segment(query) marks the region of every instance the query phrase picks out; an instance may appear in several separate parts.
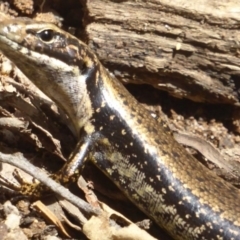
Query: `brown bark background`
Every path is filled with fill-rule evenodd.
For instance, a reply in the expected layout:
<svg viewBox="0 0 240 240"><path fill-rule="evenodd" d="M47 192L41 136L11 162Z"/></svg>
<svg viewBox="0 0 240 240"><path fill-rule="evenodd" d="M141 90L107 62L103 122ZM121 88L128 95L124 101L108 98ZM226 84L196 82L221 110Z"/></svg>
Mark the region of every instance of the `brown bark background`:
<svg viewBox="0 0 240 240"><path fill-rule="evenodd" d="M87 10L84 20L89 45L94 49L103 63L119 78L124 82L147 83L164 90L179 98L186 98L199 102L239 104L239 76L240 72L239 45L240 36L239 32L240 18L239 13L240 9L238 1L209 1L205 0L191 1L180 0L122 1L90 0L86 2Z"/></svg>

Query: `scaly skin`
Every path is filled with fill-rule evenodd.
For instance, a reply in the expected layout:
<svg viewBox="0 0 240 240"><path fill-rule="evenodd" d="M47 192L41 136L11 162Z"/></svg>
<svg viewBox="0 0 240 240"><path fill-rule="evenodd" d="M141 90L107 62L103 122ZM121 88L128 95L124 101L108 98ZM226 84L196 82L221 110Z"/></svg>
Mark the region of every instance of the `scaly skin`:
<svg viewBox="0 0 240 240"><path fill-rule="evenodd" d="M190 155L173 138L169 132L154 119L150 115L127 91L119 81L110 76L87 46L76 38L53 25L26 20L11 20L0 23L0 48L6 56L14 62L32 82L57 103L69 116L79 136L79 143L63 170L66 177L71 176L77 168L81 168L85 160L90 160L110 178L131 201L175 239L240 239L240 195L239 191L213 174L198 162Z"/></svg>

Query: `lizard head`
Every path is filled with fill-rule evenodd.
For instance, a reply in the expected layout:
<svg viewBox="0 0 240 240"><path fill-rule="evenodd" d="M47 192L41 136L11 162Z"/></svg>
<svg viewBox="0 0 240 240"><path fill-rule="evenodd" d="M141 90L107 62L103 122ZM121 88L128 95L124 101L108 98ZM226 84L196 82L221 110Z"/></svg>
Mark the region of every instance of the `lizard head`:
<svg viewBox="0 0 240 240"><path fill-rule="evenodd" d="M8 20L0 23L0 49L10 60L14 62L19 69L39 88L49 97L56 102L58 106L65 110L69 117L73 121L77 131L88 121L92 114L91 101L89 98L86 82L94 78L99 64L96 56L90 51L86 45L75 37L52 24L42 22L38 22L25 18Z"/></svg>

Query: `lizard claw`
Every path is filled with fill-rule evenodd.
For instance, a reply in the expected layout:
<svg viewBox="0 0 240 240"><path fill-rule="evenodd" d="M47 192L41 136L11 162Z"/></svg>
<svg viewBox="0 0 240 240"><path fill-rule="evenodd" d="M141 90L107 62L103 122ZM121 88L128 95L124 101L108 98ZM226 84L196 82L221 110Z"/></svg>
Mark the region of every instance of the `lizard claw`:
<svg viewBox="0 0 240 240"><path fill-rule="evenodd" d="M15 181L13 181L1 175L0 176L0 180L3 185L24 195L30 196L35 198L39 198L45 193L49 191L47 187L43 184L42 184L35 179L33 178L32 182L26 181L19 171L16 169L15 168L12 174Z"/></svg>

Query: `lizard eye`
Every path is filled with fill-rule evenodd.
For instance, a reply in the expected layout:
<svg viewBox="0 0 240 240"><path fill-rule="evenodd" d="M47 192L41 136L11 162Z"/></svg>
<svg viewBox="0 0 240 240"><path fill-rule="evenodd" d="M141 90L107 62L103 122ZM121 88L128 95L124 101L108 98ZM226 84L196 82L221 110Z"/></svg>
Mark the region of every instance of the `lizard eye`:
<svg viewBox="0 0 240 240"><path fill-rule="evenodd" d="M54 33L53 30L50 29L46 29L38 33L38 35L42 41L46 42L50 42L53 38L54 37Z"/></svg>

